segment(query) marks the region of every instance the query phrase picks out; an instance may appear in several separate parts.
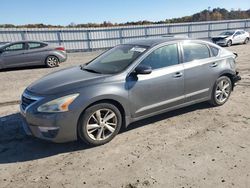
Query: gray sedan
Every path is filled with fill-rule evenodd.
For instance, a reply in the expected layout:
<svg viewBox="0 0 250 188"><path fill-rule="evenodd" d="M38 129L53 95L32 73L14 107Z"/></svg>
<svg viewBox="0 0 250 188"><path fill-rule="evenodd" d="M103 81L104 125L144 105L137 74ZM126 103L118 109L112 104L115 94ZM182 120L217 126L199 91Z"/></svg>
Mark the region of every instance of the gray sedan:
<svg viewBox="0 0 250 188"><path fill-rule="evenodd" d="M30 85L23 93L20 107L21 113L25 119L24 128L27 133L39 138L57 142L63 142L76 140L78 138L91 145L99 145L107 143L116 136L122 126L126 127L132 122L158 114L190 105L206 101L210 102L214 106L219 106L224 104L228 99L237 81L241 79L236 70L235 63L236 55L231 52L212 43L199 40L195 40L172 38L164 38L160 39L152 39L142 40L120 45L113 48L104 53L87 64L66 69L50 74Z"/></svg>
<svg viewBox="0 0 250 188"><path fill-rule="evenodd" d="M43 42L33 41L22 41L18 42L10 43L4 45L0 47L0 69L8 68L21 67L28 66L41 65L45 65L50 68L55 67L59 65L59 63L66 61L67 57L67 55L64 47L60 46L53 46Z"/></svg>

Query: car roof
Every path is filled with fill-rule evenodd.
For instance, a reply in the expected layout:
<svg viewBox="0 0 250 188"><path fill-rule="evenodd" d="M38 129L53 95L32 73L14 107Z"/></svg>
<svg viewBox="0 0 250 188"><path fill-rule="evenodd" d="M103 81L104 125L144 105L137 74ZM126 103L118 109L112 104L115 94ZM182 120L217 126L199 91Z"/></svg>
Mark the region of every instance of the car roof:
<svg viewBox="0 0 250 188"><path fill-rule="evenodd" d="M235 30L228 30L225 32L232 32L245 31L241 29L237 29Z"/></svg>
<svg viewBox="0 0 250 188"><path fill-rule="evenodd" d="M47 43L42 41L28 40L19 40L21 41L10 42L5 45L8 45L18 43L24 43L33 42L38 43L49 44Z"/></svg>
<svg viewBox="0 0 250 188"><path fill-rule="evenodd" d="M162 43L177 41L189 41L194 39L187 38L183 38L169 37L163 37L161 38L156 38L154 39L150 38L146 39L136 40L126 43L127 44L137 45L146 46L150 47L155 46Z"/></svg>
<svg viewBox="0 0 250 188"><path fill-rule="evenodd" d="M40 43L44 44L49 45L48 43L41 41L27 40L22 40L20 41L10 42L0 45L0 47L1 49L6 47L7 46L19 43L26 43L31 42Z"/></svg>

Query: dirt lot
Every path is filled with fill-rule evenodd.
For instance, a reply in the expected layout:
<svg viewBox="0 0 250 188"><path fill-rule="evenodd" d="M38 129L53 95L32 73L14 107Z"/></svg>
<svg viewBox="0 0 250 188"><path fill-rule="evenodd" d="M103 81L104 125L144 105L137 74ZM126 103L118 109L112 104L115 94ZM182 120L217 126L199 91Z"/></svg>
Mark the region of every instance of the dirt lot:
<svg viewBox="0 0 250 188"><path fill-rule="evenodd" d="M228 49L239 53L238 66L243 79L232 94L230 99L223 107L211 108L208 104L204 103L154 117L132 124L128 130L120 134L112 141L104 146L89 148L78 142L63 144L54 144L25 136L21 128L21 120L18 111L18 105L14 105L24 89L28 84L46 74L55 70L86 62L101 52L70 54L68 62L56 69L37 68L5 71L0 73L1 88L0 99L0 187L111 187L116 188L120 187L127 188L152 187L178 187L182 188L199 187L221 187L250 188L250 182L250 51L250 45L237 45Z"/></svg>

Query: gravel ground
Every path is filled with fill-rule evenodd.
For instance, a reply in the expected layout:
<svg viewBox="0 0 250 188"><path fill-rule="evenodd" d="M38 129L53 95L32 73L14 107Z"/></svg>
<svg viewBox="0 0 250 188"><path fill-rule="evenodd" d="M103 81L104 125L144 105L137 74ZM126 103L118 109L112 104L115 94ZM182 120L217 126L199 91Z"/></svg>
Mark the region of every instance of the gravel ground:
<svg viewBox="0 0 250 188"><path fill-rule="evenodd" d="M114 140L107 144L99 147L89 148L79 142L75 142L64 144L54 144L25 136L21 128L22 123L17 105L9 105L14 101L18 100L24 88L33 81L50 72L77 64L85 63L101 52L69 54L69 60L56 69L38 68L11 70L0 72L1 87L0 104L0 187L84 187L88 188L93 187L133 188L148 187L178 187L182 188L199 187L221 187L250 188L250 182L250 96L250 45L237 45L227 49L238 53L238 67L243 78L232 94L230 100L222 107L212 108L206 103L199 104L150 118L134 123L125 131L119 134Z"/></svg>

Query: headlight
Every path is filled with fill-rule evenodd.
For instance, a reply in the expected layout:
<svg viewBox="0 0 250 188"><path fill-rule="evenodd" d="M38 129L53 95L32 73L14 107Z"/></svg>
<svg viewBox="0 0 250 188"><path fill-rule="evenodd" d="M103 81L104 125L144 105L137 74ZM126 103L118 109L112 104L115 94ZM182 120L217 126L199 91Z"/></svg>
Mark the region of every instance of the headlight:
<svg viewBox="0 0 250 188"><path fill-rule="evenodd" d="M73 95L69 95L53 100L48 102L40 106L39 106L37 110L40 112L63 112L68 111L68 108L71 103L80 95L78 94L71 94Z"/></svg>

